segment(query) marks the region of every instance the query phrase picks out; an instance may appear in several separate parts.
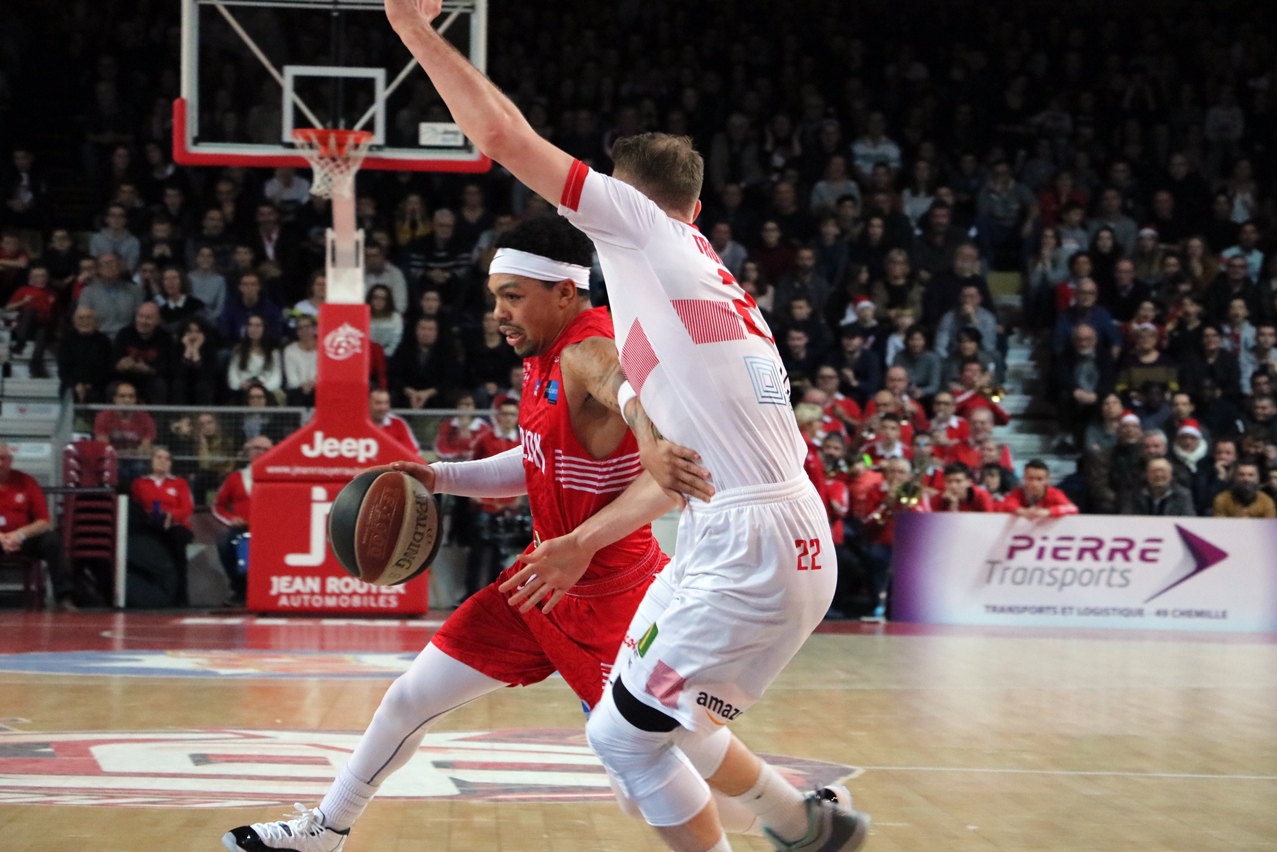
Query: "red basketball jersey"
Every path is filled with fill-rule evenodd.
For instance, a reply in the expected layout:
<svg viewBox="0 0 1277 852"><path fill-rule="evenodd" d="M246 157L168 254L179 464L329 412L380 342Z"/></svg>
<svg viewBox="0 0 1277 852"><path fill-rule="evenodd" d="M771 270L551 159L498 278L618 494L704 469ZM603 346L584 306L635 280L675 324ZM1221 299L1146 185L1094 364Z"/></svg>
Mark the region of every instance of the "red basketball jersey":
<svg viewBox="0 0 1277 852"><path fill-rule="evenodd" d="M572 426L560 368L560 354L565 347L591 337L614 338L612 320L604 307L581 312L563 331L547 353L524 360L524 381L520 402L520 422L524 466L536 542L565 535L619 496L642 471L636 440L628 431L618 447L604 459L594 459L581 447ZM589 569L571 593L577 595L609 594L638 584L664 564L664 557L648 525L597 552Z"/></svg>

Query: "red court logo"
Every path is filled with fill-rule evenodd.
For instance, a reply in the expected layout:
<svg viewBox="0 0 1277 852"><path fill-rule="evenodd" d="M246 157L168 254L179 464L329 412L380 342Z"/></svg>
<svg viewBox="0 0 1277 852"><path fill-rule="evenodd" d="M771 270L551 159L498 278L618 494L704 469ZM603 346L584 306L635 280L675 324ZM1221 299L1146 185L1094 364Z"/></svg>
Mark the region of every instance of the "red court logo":
<svg viewBox="0 0 1277 852"><path fill-rule="evenodd" d="M363 343L364 333L349 323L344 323L323 337L323 344L326 355L333 360L345 360L361 352Z"/></svg>
<svg viewBox="0 0 1277 852"><path fill-rule="evenodd" d="M345 732L208 729L185 731L97 732L0 732L0 804L91 805L141 807L247 807L286 806L296 801L318 803L358 742L360 733ZM583 730L537 729L487 732L439 732L428 734L416 755L381 786L377 799L449 799L497 802L581 802L612 798L605 772L585 741ZM801 790L830 783L853 772L851 767L817 761L771 756L766 757Z"/></svg>

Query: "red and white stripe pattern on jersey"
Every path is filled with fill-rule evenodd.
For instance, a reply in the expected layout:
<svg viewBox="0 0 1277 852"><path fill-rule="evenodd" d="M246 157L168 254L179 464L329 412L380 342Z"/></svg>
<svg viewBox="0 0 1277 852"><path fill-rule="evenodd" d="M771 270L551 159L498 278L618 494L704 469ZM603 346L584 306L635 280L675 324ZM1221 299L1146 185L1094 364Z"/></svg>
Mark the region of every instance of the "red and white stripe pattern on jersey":
<svg viewBox="0 0 1277 852"><path fill-rule="evenodd" d="M672 300L672 305L696 345L727 341L743 340L747 336L740 316L729 302L697 299Z"/></svg>
<svg viewBox="0 0 1277 852"><path fill-rule="evenodd" d="M637 393L641 393L642 387L646 379L659 363L658 359L639 321L636 319L631 327L621 354L621 363L626 378Z"/></svg>
<svg viewBox="0 0 1277 852"><path fill-rule="evenodd" d="M566 455L560 449L555 449L554 456L555 481L565 490L580 491L595 494L612 494L624 491L643 471L637 452L599 461Z"/></svg>

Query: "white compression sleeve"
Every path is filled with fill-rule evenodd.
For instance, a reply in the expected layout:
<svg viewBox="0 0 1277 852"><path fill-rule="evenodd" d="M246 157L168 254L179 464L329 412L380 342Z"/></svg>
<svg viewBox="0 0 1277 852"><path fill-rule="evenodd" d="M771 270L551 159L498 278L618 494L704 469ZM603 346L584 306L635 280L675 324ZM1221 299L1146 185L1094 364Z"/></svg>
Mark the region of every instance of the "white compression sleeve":
<svg viewBox="0 0 1277 852"><path fill-rule="evenodd" d="M522 463L522 447L516 447L485 459L460 462L437 462L430 466L436 475L435 492L475 498L503 498L519 496L527 493L526 479Z"/></svg>

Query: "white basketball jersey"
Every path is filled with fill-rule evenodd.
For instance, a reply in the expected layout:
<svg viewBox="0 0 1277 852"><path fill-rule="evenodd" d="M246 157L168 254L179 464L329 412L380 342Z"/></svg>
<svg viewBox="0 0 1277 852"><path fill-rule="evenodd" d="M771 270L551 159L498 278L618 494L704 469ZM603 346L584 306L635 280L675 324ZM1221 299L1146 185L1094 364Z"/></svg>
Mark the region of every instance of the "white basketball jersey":
<svg viewBox="0 0 1277 852"><path fill-rule="evenodd" d="M573 163L558 210L594 241L605 277L622 367L654 424L667 439L699 452L717 490L784 483L803 476L804 443L792 414L788 380L770 331L753 300L727 271L707 240L695 227L674 220L632 186L593 171L579 161Z"/></svg>

